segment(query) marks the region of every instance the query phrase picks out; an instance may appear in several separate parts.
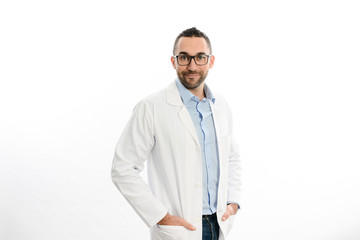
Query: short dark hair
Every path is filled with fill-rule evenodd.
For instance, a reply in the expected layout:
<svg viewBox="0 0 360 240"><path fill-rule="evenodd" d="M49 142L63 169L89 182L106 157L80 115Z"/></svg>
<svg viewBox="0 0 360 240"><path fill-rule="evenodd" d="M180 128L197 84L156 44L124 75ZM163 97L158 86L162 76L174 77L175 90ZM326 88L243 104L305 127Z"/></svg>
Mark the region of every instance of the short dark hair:
<svg viewBox="0 0 360 240"><path fill-rule="evenodd" d="M173 49L173 53L175 56L175 49L178 42L181 37L201 37L205 39L209 48L210 52L211 55L212 53L212 49L210 41L206 34L202 32L194 27L187 29L180 33L177 37L174 43Z"/></svg>

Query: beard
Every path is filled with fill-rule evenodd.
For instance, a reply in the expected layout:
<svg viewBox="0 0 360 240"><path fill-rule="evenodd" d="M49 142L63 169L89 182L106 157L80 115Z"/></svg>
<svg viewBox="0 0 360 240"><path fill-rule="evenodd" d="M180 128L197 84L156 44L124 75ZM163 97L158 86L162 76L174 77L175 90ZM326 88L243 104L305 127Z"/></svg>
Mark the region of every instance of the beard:
<svg viewBox="0 0 360 240"><path fill-rule="evenodd" d="M188 89L195 89L197 88L203 83L207 76L207 72L191 71L183 71L181 72L177 72L178 77L181 83ZM197 74L200 76L196 76L197 80L193 77L186 76L190 74Z"/></svg>

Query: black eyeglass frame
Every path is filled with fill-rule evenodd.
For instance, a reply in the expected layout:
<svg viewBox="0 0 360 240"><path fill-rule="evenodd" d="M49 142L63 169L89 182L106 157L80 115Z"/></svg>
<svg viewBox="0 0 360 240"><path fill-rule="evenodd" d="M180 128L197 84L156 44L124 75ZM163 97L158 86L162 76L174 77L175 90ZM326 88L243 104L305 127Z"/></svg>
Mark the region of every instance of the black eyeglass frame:
<svg viewBox="0 0 360 240"><path fill-rule="evenodd" d="M181 66L186 66L190 64L192 60L193 59L196 65L200 66L204 66L204 65L208 64L209 60L212 55L201 54L193 56L188 55L184 54L179 55L173 56L177 59L177 63ZM185 55L190 58L190 59L189 63L184 65L179 63L178 57L183 55L184 55ZM195 59L195 57L199 57L197 56L206 56L207 58L207 62L204 64L198 64Z"/></svg>

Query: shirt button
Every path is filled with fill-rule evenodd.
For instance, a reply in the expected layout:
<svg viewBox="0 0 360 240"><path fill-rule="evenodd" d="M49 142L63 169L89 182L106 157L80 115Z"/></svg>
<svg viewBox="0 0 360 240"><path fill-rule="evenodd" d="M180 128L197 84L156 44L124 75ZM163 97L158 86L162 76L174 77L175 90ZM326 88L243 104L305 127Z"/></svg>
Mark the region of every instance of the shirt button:
<svg viewBox="0 0 360 240"><path fill-rule="evenodd" d="M197 183L196 182L195 187L200 188L201 186L201 184Z"/></svg>
<svg viewBox="0 0 360 240"><path fill-rule="evenodd" d="M200 151L200 147L198 146L196 146L196 151Z"/></svg>

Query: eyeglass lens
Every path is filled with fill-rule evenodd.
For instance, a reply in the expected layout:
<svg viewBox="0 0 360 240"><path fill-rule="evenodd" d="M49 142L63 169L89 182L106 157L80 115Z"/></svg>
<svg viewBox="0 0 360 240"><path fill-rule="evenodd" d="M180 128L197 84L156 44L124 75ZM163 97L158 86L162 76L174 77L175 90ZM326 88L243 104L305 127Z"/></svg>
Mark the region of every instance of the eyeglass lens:
<svg viewBox="0 0 360 240"><path fill-rule="evenodd" d="M190 64L192 58L194 58L196 64L199 65L206 65L208 61L208 56L206 55L201 55L191 56L184 54L179 54L177 58L179 66L180 65L186 65Z"/></svg>

